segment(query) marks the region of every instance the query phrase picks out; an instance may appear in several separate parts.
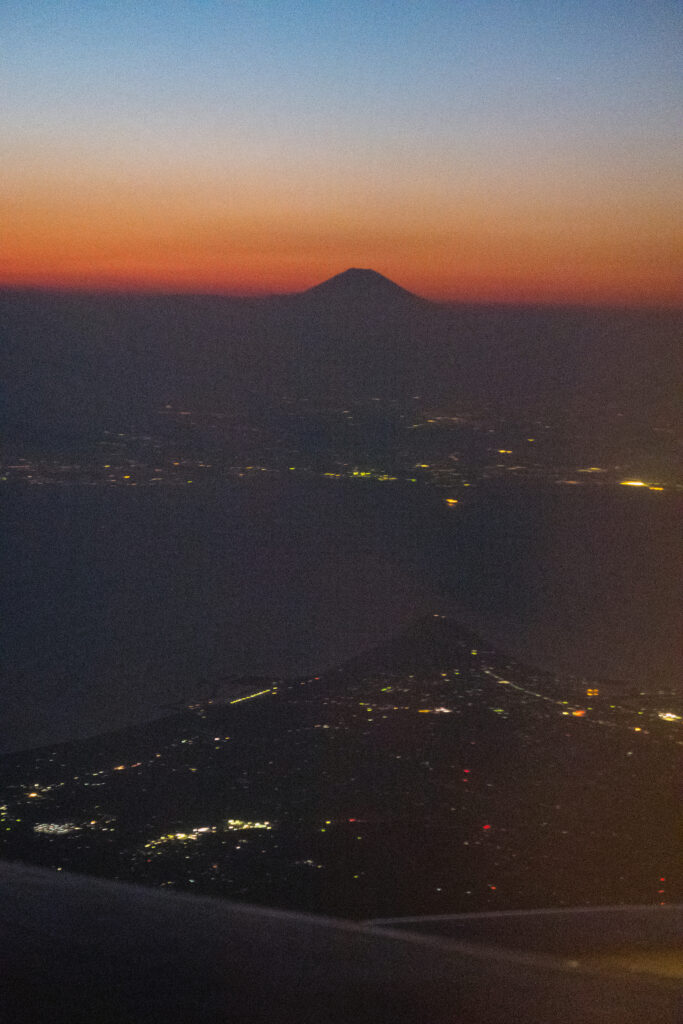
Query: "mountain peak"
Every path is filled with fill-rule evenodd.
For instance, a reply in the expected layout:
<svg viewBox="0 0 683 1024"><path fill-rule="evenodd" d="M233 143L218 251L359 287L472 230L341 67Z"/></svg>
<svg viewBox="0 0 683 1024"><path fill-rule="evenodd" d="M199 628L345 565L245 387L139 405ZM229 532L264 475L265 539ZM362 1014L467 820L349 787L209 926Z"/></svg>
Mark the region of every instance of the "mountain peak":
<svg viewBox="0 0 683 1024"><path fill-rule="evenodd" d="M307 290L304 294L319 297L364 302L385 302L398 300L404 302L421 302L425 301L408 291L378 272L367 268L350 268Z"/></svg>

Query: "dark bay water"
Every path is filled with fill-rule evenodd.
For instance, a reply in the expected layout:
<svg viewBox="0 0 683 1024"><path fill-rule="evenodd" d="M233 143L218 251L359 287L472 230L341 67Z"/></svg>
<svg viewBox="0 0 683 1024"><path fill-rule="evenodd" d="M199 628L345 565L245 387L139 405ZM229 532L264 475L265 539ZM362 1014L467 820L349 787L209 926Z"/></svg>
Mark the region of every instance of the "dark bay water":
<svg viewBox="0 0 683 1024"><path fill-rule="evenodd" d="M451 611L523 659L548 667L657 685L672 685L680 670L681 598L680 502L667 495L560 488L478 490L455 509L447 508L436 494L407 486L268 478L246 482L164 490L37 488L5 492L3 506L4 568L1 581L3 674L1 695L0 749L11 749L110 729L149 717L161 703L198 694L223 677L250 674L294 674L334 664L385 638L414 616L435 610Z"/></svg>

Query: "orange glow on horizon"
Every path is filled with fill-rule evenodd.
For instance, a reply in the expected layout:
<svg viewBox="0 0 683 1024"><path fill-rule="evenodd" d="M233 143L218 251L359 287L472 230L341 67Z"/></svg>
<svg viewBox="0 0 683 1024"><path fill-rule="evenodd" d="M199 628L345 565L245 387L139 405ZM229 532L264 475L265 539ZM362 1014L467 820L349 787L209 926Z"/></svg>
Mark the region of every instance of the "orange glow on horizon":
<svg viewBox="0 0 683 1024"><path fill-rule="evenodd" d="M666 211L654 209L636 225L595 212L567 230L569 210L548 204L545 220L535 221L537 214L528 196L514 206L487 206L481 195L439 211L415 194L402 205L390 198L374 207L372 195L361 203L342 197L335 207L327 207L318 195L297 203L258 180L245 184L238 202L221 201L214 183L197 197L186 181L155 190L148 182L127 188L120 182L82 182L82 189L61 179L20 182L17 176L0 215L3 219L4 255L0 256L0 286L96 291L215 293L250 296L302 291L352 266L372 267L410 291L436 301L569 304L605 306L680 307L683 303L671 232L662 229Z"/></svg>
<svg viewBox="0 0 683 1024"><path fill-rule="evenodd" d="M373 268L413 293L439 301L662 307L682 306L677 21L668 4L648 4L576 5L561 18L545 4L378 4L370 18L364 4L123 3L91 4L78 0L71 4L14 4L6 49L6 151L0 174L0 285L85 290L263 295L304 290L350 267Z"/></svg>
<svg viewBox="0 0 683 1024"><path fill-rule="evenodd" d="M27 261L17 266L0 259L0 288L34 289L46 291L181 294L210 294L250 298L304 291L352 266L370 266L408 290L436 302L521 304L678 309L683 306L677 282L632 280L626 282L618 280L597 281L579 278L569 281L560 275L531 277L476 274L472 270L455 273L447 281L442 277L428 278L421 269L399 267L395 270L376 261L360 260L349 256L346 260L309 267L276 268L271 265L259 266L253 263L216 269L202 266L161 266L139 262L115 271L106 265L99 267L94 260L67 267L56 262Z"/></svg>

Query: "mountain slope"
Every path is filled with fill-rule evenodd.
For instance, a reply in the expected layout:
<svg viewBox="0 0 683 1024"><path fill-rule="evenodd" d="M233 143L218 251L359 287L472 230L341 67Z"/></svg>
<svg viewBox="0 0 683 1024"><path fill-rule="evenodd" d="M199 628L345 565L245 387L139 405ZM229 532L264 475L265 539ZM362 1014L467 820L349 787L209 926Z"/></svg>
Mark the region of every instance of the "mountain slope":
<svg viewBox="0 0 683 1024"><path fill-rule="evenodd" d="M6 858L194 892L355 918L545 907L676 901L677 738L671 724L597 697L585 706L585 690L574 681L542 673L478 642L449 619L432 614L380 648L324 676L272 681L232 704L194 704L173 718L87 740L8 755L0 760L0 792L6 827L0 835L0 855Z"/></svg>
<svg viewBox="0 0 683 1024"><path fill-rule="evenodd" d="M403 288L383 275L371 269L351 268L305 291L302 295L334 302L380 304L393 304L422 306L428 305L427 301Z"/></svg>

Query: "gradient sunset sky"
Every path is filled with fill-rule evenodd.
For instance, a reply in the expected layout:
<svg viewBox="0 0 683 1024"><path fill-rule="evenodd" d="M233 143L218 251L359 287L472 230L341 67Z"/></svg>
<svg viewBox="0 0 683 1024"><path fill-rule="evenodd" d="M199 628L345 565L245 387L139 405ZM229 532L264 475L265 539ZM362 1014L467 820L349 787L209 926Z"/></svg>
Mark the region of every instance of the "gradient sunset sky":
<svg viewBox="0 0 683 1024"><path fill-rule="evenodd" d="M683 296L680 233L683 174L680 139L682 20L679 4L662 0L344 0L176 0L5 0L1 13L3 128L0 284L262 293L301 290L350 266L372 267L419 294L444 299L679 305Z"/></svg>

